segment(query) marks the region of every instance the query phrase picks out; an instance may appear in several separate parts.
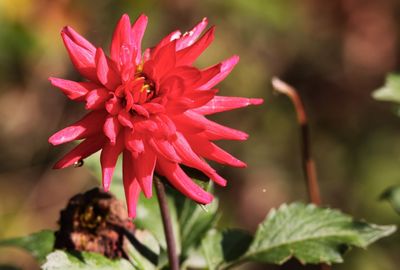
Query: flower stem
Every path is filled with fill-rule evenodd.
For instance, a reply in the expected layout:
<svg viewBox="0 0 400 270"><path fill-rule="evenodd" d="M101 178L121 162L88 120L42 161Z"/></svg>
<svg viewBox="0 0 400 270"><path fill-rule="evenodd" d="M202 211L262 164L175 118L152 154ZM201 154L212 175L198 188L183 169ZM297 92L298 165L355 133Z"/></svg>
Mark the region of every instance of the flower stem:
<svg viewBox="0 0 400 270"><path fill-rule="evenodd" d="M311 153L309 140L309 136L308 123L307 116L304 109L303 103L300 97L295 89L276 77L272 79L272 84L276 91L277 91L288 96L292 102L295 108L299 125L300 125L301 137L301 151L303 167L304 172L306 180L309 198L311 202L317 205L321 204L321 199L319 189L318 181L314 162Z"/></svg>
<svg viewBox="0 0 400 270"><path fill-rule="evenodd" d="M158 176L154 176L154 181L158 200L162 218L164 231L166 239L170 268L172 270L179 270L179 264L177 255L176 250L176 246L171 219L168 207L168 204L164 185Z"/></svg>
<svg viewBox="0 0 400 270"><path fill-rule="evenodd" d="M301 138L301 149L302 161L304 173L306 180L309 199L313 204L320 205L321 203L321 199L317 175L314 161L311 154L311 150L307 116L304 107L303 103L295 88L292 87L279 79L275 77L272 80L272 84L275 90L279 92L288 96L293 104L296 112L297 116L298 123L300 127ZM321 270L330 270L332 266L325 264L321 264Z"/></svg>

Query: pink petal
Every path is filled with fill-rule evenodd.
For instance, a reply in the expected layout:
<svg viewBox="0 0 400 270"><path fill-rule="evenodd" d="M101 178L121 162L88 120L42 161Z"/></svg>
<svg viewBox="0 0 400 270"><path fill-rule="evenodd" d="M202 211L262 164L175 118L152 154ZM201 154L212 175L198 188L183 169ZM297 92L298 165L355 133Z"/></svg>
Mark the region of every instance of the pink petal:
<svg viewBox="0 0 400 270"><path fill-rule="evenodd" d="M99 88L91 91L86 95L86 104L85 108L88 110L95 110L97 109L104 108L105 103L110 97L110 95L109 91L103 88Z"/></svg>
<svg viewBox="0 0 400 270"><path fill-rule="evenodd" d="M98 134L101 130L102 124L104 122L106 115L106 111L102 110L98 111L94 111L89 113L84 117L70 126L59 131L53 135L49 138L49 142L54 145L58 145L75 140L77 140L88 137Z"/></svg>
<svg viewBox="0 0 400 270"><path fill-rule="evenodd" d="M107 88L111 90L113 90L118 86L122 83L121 82L118 74L115 67L114 66L115 64L111 61L113 60L108 59L101 48L98 48L96 52L96 57L95 55L96 60L97 70L97 76L100 82Z"/></svg>
<svg viewBox="0 0 400 270"><path fill-rule="evenodd" d="M226 180L219 176L211 166L197 156L197 154L193 151L191 147L182 134L178 132L176 141L172 142L177 153L182 159L182 163L190 167L196 168L204 173L208 176L214 181L218 184L224 186L226 185Z"/></svg>
<svg viewBox="0 0 400 270"><path fill-rule="evenodd" d="M67 36L68 34L69 38L79 46L86 49L87 50L93 52L95 52L96 48L88 41L80 35L72 28L68 26L67 26L62 30Z"/></svg>
<svg viewBox="0 0 400 270"><path fill-rule="evenodd" d="M104 124L103 129L104 134L109 138L111 144L115 144L116 143L116 139L118 135L121 128L121 126L119 122L117 117L113 116L108 116Z"/></svg>
<svg viewBox="0 0 400 270"><path fill-rule="evenodd" d="M65 27L61 33L63 41L68 52L72 62L78 71L85 77L92 81L97 82L96 68L95 61L95 47L78 34L70 27Z"/></svg>
<svg viewBox="0 0 400 270"><path fill-rule="evenodd" d="M117 115L123 108L119 99L115 96L114 96L108 100L105 105L105 107L108 113L110 113L112 115Z"/></svg>
<svg viewBox="0 0 400 270"><path fill-rule="evenodd" d="M193 88L193 85L201 79L201 73L197 68L188 66L180 66L171 70L164 78L164 79L160 82L161 88L170 87L173 89L170 90L174 91L172 85L169 85L174 83L176 82L173 81L177 79L182 82L184 88Z"/></svg>
<svg viewBox="0 0 400 270"><path fill-rule="evenodd" d="M243 168L247 166L245 163L236 158L213 143L199 136L189 136L187 138L193 151L199 155L210 160L216 161L216 162L230 166Z"/></svg>
<svg viewBox="0 0 400 270"><path fill-rule="evenodd" d="M60 88L65 95L72 100L83 101L87 93L92 90L99 87L100 86L96 84L91 82L78 82L56 78L50 77L49 79L53 86Z"/></svg>
<svg viewBox="0 0 400 270"><path fill-rule="evenodd" d="M213 196L209 193L205 191L195 184L182 170L177 163L170 162L163 159L157 159L157 172L166 177L172 185L182 193L193 200L199 203L204 204L208 204L213 200Z"/></svg>
<svg viewBox="0 0 400 270"><path fill-rule="evenodd" d="M129 217L134 218L136 217L136 208L138 200L140 193L140 187L138 182L137 182L133 173L133 160L130 152L126 150L123 153L123 181L125 193L125 196L127 201L128 213Z"/></svg>
<svg viewBox="0 0 400 270"><path fill-rule="evenodd" d="M136 59L136 53L138 53L134 51L132 40L131 26L129 16L125 13L121 18L116 27L113 36L111 44L111 58L121 67L129 64L132 60Z"/></svg>
<svg viewBox="0 0 400 270"><path fill-rule="evenodd" d="M150 50L150 55L154 55L154 54L158 53L159 50L167 44L171 42L180 38L181 34L182 33L178 30L171 32L170 34L165 37L157 44L155 48Z"/></svg>
<svg viewBox="0 0 400 270"><path fill-rule="evenodd" d="M204 30L206 27L208 23L207 18L203 18L203 20L199 23L190 31L183 34L181 38L179 38L176 45L176 49L177 51L185 48L192 45L197 39Z"/></svg>
<svg viewBox="0 0 400 270"><path fill-rule="evenodd" d="M203 133L208 139L213 140L218 140L222 139L229 140L245 140L248 138L248 134L244 133L244 132L227 127L223 126L208 119L203 116L192 111L187 111L183 114L198 125L202 125L205 129Z"/></svg>
<svg viewBox="0 0 400 270"><path fill-rule="evenodd" d="M156 114L165 112L165 107L158 103L151 102L147 102L147 103L142 104L142 107L150 113L152 114Z"/></svg>
<svg viewBox="0 0 400 270"><path fill-rule="evenodd" d="M146 108L138 104L132 104L132 110L134 110L137 114L142 116L146 118L149 118L150 116L149 112L145 109Z"/></svg>
<svg viewBox="0 0 400 270"><path fill-rule="evenodd" d="M217 66L221 65L220 66L220 72L206 83L199 88L200 90L204 90L212 88L220 82L227 77L227 76L232 70L238 62L240 57L236 55L216 65Z"/></svg>
<svg viewBox="0 0 400 270"><path fill-rule="evenodd" d="M135 158L133 156L133 172L145 196L148 198L152 197L152 183L154 170L156 162L156 156L154 152L150 148L146 147L145 151L144 151Z"/></svg>
<svg viewBox="0 0 400 270"><path fill-rule="evenodd" d="M121 110L118 115L118 119L122 126L130 128L133 128L133 119L132 115L128 112L124 111L126 110Z"/></svg>
<svg viewBox="0 0 400 270"><path fill-rule="evenodd" d="M201 107L194 109L195 112L204 115L208 115L220 112L227 111L248 106L251 105L259 105L263 103L263 99L257 98L251 98L231 97L219 96L215 96L214 98L205 105Z"/></svg>
<svg viewBox="0 0 400 270"><path fill-rule="evenodd" d="M139 65L141 61L141 44L143 36L147 26L148 20L147 16L143 14L141 14L137 20L135 22L132 27L132 34L134 46L135 47L137 52L136 61L136 65Z"/></svg>
<svg viewBox="0 0 400 270"><path fill-rule="evenodd" d="M116 144L112 144L109 142L105 143L105 144L101 152L100 161L101 161L102 173L102 180L103 188L107 191L109 190L117 160L120 153L123 151L124 147L124 141L123 134L121 133L116 140Z"/></svg>
<svg viewBox="0 0 400 270"><path fill-rule="evenodd" d="M138 154L143 152L144 150L144 145L142 137L136 132L126 129L125 132L125 144L128 149L133 153L134 153Z"/></svg>
<svg viewBox="0 0 400 270"><path fill-rule="evenodd" d="M176 41L171 41L173 42L169 43L160 49L152 58L153 62L152 65L153 65L155 69L155 73L153 78L156 80L160 80L163 76L165 74L170 70L175 67L176 60L175 51ZM150 62L146 62L144 66L144 73L148 74L149 75L147 72L148 67L147 63L149 63Z"/></svg>
<svg viewBox="0 0 400 270"><path fill-rule="evenodd" d="M65 168L72 165L80 160L82 160L87 157L101 149L106 140L107 139L103 136L97 136L86 139L68 153L60 160L54 165L53 169L58 169Z"/></svg>
<svg viewBox="0 0 400 270"><path fill-rule="evenodd" d="M186 97L191 99L192 101L191 105L190 103L190 108L196 108L200 107L200 108L205 105L209 102L214 98L218 91L217 89L214 89L210 90L203 90L191 91L185 94Z"/></svg>
<svg viewBox="0 0 400 270"><path fill-rule="evenodd" d="M214 35L215 27L212 27L198 40L192 45L184 49L177 52L176 55L176 66L192 65L193 63L209 45L210 45L214 38Z"/></svg>
<svg viewBox="0 0 400 270"><path fill-rule="evenodd" d="M161 139L160 140L156 139L152 139L148 141L151 147L152 146L154 150L155 151L169 161L178 163L181 162L181 159L177 154L173 146L169 141Z"/></svg>

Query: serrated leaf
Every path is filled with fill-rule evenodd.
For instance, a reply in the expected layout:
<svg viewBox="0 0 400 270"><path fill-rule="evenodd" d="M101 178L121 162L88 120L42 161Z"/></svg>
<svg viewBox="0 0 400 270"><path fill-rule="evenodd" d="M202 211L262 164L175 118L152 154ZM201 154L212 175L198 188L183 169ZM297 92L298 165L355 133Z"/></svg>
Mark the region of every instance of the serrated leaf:
<svg viewBox="0 0 400 270"><path fill-rule="evenodd" d="M0 242L0 246L9 246L21 248L25 250L30 253L33 257L39 261L40 263L44 261L47 255L53 250L55 236L54 238L54 232L49 230L45 230L26 236L17 238L1 240Z"/></svg>
<svg viewBox="0 0 400 270"><path fill-rule="evenodd" d="M365 247L371 243L394 232L395 226L381 226L368 224L364 222L355 222L351 217L335 210L297 203L294 204L281 206L278 210L272 210L268 215L264 222L260 225L256 233L255 238L244 258L267 263L282 264L291 258L294 257L304 264L331 263L338 263L343 261L343 246Z"/></svg>
<svg viewBox="0 0 400 270"><path fill-rule="evenodd" d="M399 215L400 213L400 186L393 186L391 187L390 187L384 191L380 198L388 201Z"/></svg>
<svg viewBox="0 0 400 270"><path fill-rule="evenodd" d="M390 101L400 103L400 75L398 74L388 74L386 78L385 85L382 87L373 92L373 97L378 100L386 101Z"/></svg>
<svg viewBox="0 0 400 270"><path fill-rule="evenodd" d="M84 252L80 253L72 254L59 250L50 253L46 258L46 262L40 267L44 270L90 270L94 269L101 270L132 270L136 269L131 263L123 259L111 260L101 255L102 254Z"/></svg>
<svg viewBox="0 0 400 270"><path fill-rule="evenodd" d="M216 230L210 230L202 241L202 250L205 257L210 270L219 269L224 269L225 265L238 259L246 252L252 240L252 236L242 230L237 229L225 230L227 231L220 232Z"/></svg>

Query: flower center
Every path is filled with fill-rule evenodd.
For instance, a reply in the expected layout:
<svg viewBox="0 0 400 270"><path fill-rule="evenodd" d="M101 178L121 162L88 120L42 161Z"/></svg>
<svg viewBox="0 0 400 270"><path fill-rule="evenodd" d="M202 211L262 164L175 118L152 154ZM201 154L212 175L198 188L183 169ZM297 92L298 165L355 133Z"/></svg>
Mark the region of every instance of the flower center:
<svg viewBox="0 0 400 270"><path fill-rule="evenodd" d="M154 98L156 94L156 90L155 83L139 70L133 77L133 79L124 82L116 89L115 94L120 100L121 104L125 109L129 111L134 110L135 105L140 105L145 103Z"/></svg>

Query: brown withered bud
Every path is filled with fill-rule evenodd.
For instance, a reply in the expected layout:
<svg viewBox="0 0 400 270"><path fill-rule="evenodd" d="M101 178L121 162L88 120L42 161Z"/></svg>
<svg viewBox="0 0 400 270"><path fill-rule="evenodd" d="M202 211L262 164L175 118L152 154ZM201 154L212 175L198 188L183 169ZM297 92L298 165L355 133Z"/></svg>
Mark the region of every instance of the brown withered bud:
<svg viewBox="0 0 400 270"><path fill-rule="evenodd" d="M61 211L60 218L58 222L60 226L59 230L55 232L56 239L54 248L59 249L65 249L69 251L83 251L100 253L109 258L115 258L126 257L123 247L124 247L125 235L133 232L134 227L127 214L124 203L116 199L113 195L98 188L95 188L82 194L76 195L70 199L66 208Z"/></svg>

